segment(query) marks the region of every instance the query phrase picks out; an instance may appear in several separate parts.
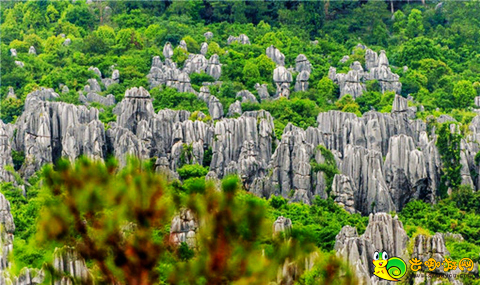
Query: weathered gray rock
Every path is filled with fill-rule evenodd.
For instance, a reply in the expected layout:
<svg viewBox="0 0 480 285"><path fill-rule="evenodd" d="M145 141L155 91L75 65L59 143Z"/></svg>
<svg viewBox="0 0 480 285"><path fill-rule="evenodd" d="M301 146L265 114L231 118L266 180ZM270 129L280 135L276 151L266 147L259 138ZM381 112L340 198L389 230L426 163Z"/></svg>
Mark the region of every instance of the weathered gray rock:
<svg viewBox="0 0 480 285"><path fill-rule="evenodd" d="M66 246L62 248L56 248L54 253L54 257L53 266L55 271L60 274L60 277L54 281L54 285L65 285L74 283L79 282L86 284L92 283L93 279L90 273L83 258L81 258L75 249L70 247Z"/></svg>
<svg viewBox="0 0 480 285"><path fill-rule="evenodd" d="M173 55L173 49L170 43L168 41L164 46L163 50L163 54L165 58L170 59Z"/></svg>
<svg viewBox="0 0 480 285"><path fill-rule="evenodd" d="M244 34L242 34L237 37L235 37L231 35L229 37L227 40L227 44L229 45L233 43L237 43L245 45L249 45L251 44L249 38Z"/></svg>
<svg viewBox="0 0 480 285"><path fill-rule="evenodd" d="M64 46L69 46L71 43L72 42L70 38L66 38L63 43Z"/></svg>
<svg viewBox="0 0 480 285"><path fill-rule="evenodd" d="M37 55L35 47L31 46L30 47L28 53L29 54Z"/></svg>
<svg viewBox="0 0 480 285"><path fill-rule="evenodd" d="M213 54L208 61L207 67L206 69L206 73L211 76L216 80L217 80L220 78L222 69L221 70L221 66L218 55L217 54Z"/></svg>
<svg viewBox="0 0 480 285"><path fill-rule="evenodd" d="M344 63L348 61L350 58L348 55L343 56L345 57L341 57L343 58L339 60L340 63Z"/></svg>
<svg viewBox="0 0 480 285"><path fill-rule="evenodd" d="M155 112L154 111L149 92L142 87L138 88L134 87L126 91L124 99L115 107L113 111L117 116L117 121L119 126L127 129L135 133L139 122L143 120L147 121L154 116Z"/></svg>
<svg viewBox="0 0 480 285"><path fill-rule="evenodd" d="M88 79L88 86L90 87L86 90L84 91L89 92L101 92L101 89L100 85L96 79Z"/></svg>
<svg viewBox="0 0 480 285"><path fill-rule="evenodd" d="M190 54L187 60L185 61L183 71L189 74L196 72L197 73L205 72L207 68L208 62L204 55L202 54Z"/></svg>
<svg viewBox="0 0 480 285"><path fill-rule="evenodd" d="M215 139L212 143L212 152L213 152L210 170L215 172L220 179L232 169L228 167L233 163L242 165L242 160L246 162L253 158L258 168L254 177L249 177L245 183L249 185L255 178L264 176L266 167L270 159L272 151L272 141L274 133L273 119L269 113L265 111L244 112L241 117L234 119L224 119L217 121L214 127L214 135ZM253 142L253 147L250 143L244 146L244 142Z"/></svg>
<svg viewBox="0 0 480 285"><path fill-rule="evenodd" d="M296 57L295 61L296 65L295 70L298 72L306 71L310 73L311 73L312 66L310 62L309 62L307 58L304 54L300 54Z"/></svg>
<svg viewBox="0 0 480 285"><path fill-rule="evenodd" d="M408 100L405 98L399 95L395 95L395 96L392 108L392 112L406 112L408 109Z"/></svg>
<svg viewBox="0 0 480 285"><path fill-rule="evenodd" d="M340 97L350 94L354 99L362 95L365 90L366 92L366 87L362 80L363 80L365 75L363 70L351 70L346 74L340 73L336 74L336 70L334 67L330 67L328 77L340 86ZM355 62L353 66L357 67L359 66Z"/></svg>
<svg viewBox="0 0 480 285"><path fill-rule="evenodd" d="M12 49L14 48L10 49L11 56L13 57L17 57L17 53L16 49Z"/></svg>
<svg viewBox="0 0 480 285"><path fill-rule="evenodd" d="M258 101L256 98L250 91L246 90L241 90L243 91L239 91L236 95L236 98L242 98L242 103L249 102L254 103L258 103Z"/></svg>
<svg viewBox="0 0 480 285"><path fill-rule="evenodd" d="M358 211L365 215L370 213L381 212L389 212L395 210L395 205L389 192L384 176L383 158L380 152L366 149L360 146L347 145L344 151L344 159L342 165L341 173L348 176L353 179L357 193L355 200L355 204Z"/></svg>
<svg viewBox="0 0 480 285"><path fill-rule="evenodd" d="M270 98L270 96L268 92L267 84L262 84L256 83L255 85L255 89L256 89L259 96L261 100L271 99Z"/></svg>
<svg viewBox="0 0 480 285"><path fill-rule="evenodd" d="M213 38L214 34L212 32L208 31L209 32L204 33L205 39L208 40Z"/></svg>
<svg viewBox="0 0 480 285"><path fill-rule="evenodd" d="M344 208L348 212L353 214L357 212L355 208L355 196L356 192L355 185L350 177L340 174L335 174L332 185L332 196L335 197L334 200L340 207Z"/></svg>
<svg viewBox="0 0 480 285"><path fill-rule="evenodd" d="M185 41L183 40L181 40L179 44L180 45L178 46L186 51L188 51L187 45Z"/></svg>
<svg viewBox="0 0 480 285"><path fill-rule="evenodd" d="M13 218L10 211L10 203L6 199L3 194L0 193L0 246L1 250L0 257L0 272L10 267L11 263L9 260L9 256L13 249L13 234L15 231L15 226Z"/></svg>
<svg viewBox="0 0 480 285"><path fill-rule="evenodd" d="M214 96L210 94L210 91L208 86L202 86L199 93L198 98L206 103L209 109L209 112L210 116L213 120L217 120L223 117L224 113L223 112L223 106L221 102Z"/></svg>
<svg viewBox="0 0 480 285"><path fill-rule="evenodd" d="M190 80L190 78L188 74L184 72L182 72L178 75L178 79L177 88L178 92L190 92L194 93L195 91L191 85Z"/></svg>
<svg viewBox="0 0 480 285"><path fill-rule="evenodd" d="M289 237L292 229L292 223L291 219L283 217L284 216L279 216L273 225L273 236L276 236L282 233L283 233L285 237Z"/></svg>
<svg viewBox="0 0 480 285"><path fill-rule="evenodd" d="M414 142L412 138L403 134L396 136L391 136L389 144L389 150L386 157L384 167L385 180L389 186L391 195L395 204L397 211L400 211L407 202L414 198L420 199L432 195L430 186L428 180L427 169L423 153L415 148Z"/></svg>
<svg viewBox="0 0 480 285"><path fill-rule="evenodd" d="M232 104L229 106L228 117L233 117L237 115L241 115L242 114L242 110L240 101L237 100Z"/></svg>
<svg viewBox="0 0 480 285"><path fill-rule="evenodd" d="M345 260L355 272L359 284L378 284L380 279L372 274L374 267L371 261L375 251L387 251L390 256L394 256L406 259L407 253L406 247L408 242L408 237L401 222L396 215L393 219L389 214L384 213L370 214L369 223L363 235L359 237L356 228L349 226L344 226L336 238L335 248L337 255Z"/></svg>
<svg viewBox="0 0 480 285"><path fill-rule="evenodd" d="M272 45L266 49L266 55L279 66L284 66L285 64L285 58L284 54L280 52L281 51L274 46Z"/></svg>
<svg viewBox="0 0 480 285"><path fill-rule="evenodd" d="M170 242L177 246L185 242L191 248L196 248L197 244L196 238L196 234L198 230L199 224L194 214L191 210L187 209L181 210L179 215L175 216L172 221L170 229Z"/></svg>
<svg viewBox="0 0 480 285"><path fill-rule="evenodd" d="M281 97L285 97L288 98L290 93L289 86L290 88L290 84L293 80L292 75L284 66L278 66L274 71L273 77L273 81L275 82L277 89L277 96Z"/></svg>
<svg viewBox="0 0 480 285"><path fill-rule="evenodd" d="M208 49L208 44L205 42L204 41L201 45L200 49L200 53L205 56L207 55Z"/></svg>
<svg viewBox="0 0 480 285"><path fill-rule="evenodd" d="M116 104L116 102L115 97L111 94L110 94L106 96L105 97L93 92L89 92L85 98L86 102L94 102L99 103L106 106L112 106Z"/></svg>
<svg viewBox="0 0 480 285"><path fill-rule="evenodd" d="M308 82L310 75L310 74L308 71L304 70L299 73L296 78L295 89L295 91L307 91L308 89L309 82Z"/></svg>

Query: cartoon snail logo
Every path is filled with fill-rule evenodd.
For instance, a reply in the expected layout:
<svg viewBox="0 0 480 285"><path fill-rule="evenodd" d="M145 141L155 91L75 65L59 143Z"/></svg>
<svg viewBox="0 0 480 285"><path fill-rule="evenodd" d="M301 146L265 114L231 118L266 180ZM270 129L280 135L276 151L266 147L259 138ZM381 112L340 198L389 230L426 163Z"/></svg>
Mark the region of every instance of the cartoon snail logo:
<svg viewBox="0 0 480 285"><path fill-rule="evenodd" d="M376 251L373 257L373 263L375 267L374 271L374 275L378 276L380 278L391 281L401 281L398 279L405 275L406 271L406 263L401 259L396 257L388 258L388 254L384 250L381 254Z"/></svg>

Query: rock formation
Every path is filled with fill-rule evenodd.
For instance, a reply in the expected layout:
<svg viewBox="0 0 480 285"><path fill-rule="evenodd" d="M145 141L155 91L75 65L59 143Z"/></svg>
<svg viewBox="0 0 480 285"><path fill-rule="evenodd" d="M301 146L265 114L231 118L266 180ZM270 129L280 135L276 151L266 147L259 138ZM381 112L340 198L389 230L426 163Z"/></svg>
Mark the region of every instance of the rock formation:
<svg viewBox="0 0 480 285"><path fill-rule="evenodd" d="M310 63L305 55L301 54L300 54L296 57L295 62L296 63L295 70L298 72L306 71L310 73L311 73L312 67L311 63Z"/></svg>
<svg viewBox="0 0 480 285"><path fill-rule="evenodd" d="M241 34L237 37L230 35L228 39L227 40L227 44L229 45L235 42L236 43L242 44L245 45L249 45L251 44L249 38L245 34Z"/></svg>
<svg viewBox="0 0 480 285"><path fill-rule="evenodd" d="M163 54L166 59L170 59L173 55L173 49L170 43L168 41L164 46L163 50Z"/></svg>
<svg viewBox="0 0 480 285"><path fill-rule="evenodd" d="M242 103L249 102L254 103L258 103L258 101L256 98L250 91L246 90L241 90L243 91L239 91L236 95L236 98L240 98L242 99Z"/></svg>
<svg viewBox="0 0 480 285"><path fill-rule="evenodd" d="M170 229L170 242L177 246L178 246L182 243L186 243L190 248L196 248L196 233L198 229L198 223L196 218L192 211L188 209L181 210L179 215L175 216L172 221Z"/></svg>
<svg viewBox="0 0 480 285"><path fill-rule="evenodd" d="M270 99L270 95L269 95L267 86L266 84L262 84L256 83L255 85L255 89L256 89L259 96L262 101L268 99Z"/></svg>
<svg viewBox="0 0 480 285"><path fill-rule="evenodd" d="M282 217L284 216L279 216L273 225L273 236L279 235L279 234L283 233L285 237L289 237L292 229L292 221L288 218Z"/></svg>
<svg viewBox="0 0 480 285"><path fill-rule="evenodd" d="M309 83L308 82L310 75L310 74L308 71L304 70L297 75L296 80L295 87L295 91L307 91Z"/></svg>
<svg viewBox="0 0 480 285"><path fill-rule="evenodd" d="M361 96L366 90L365 82L371 80L378 80L382 92L392 91L397 94L401 94L401 84L399 80L399 75L393 73L390 68L388 59L384 50L380 51L380 55L370 49L367 48L365 52L365 71L359 61L355 61L350 67L351 70L347 73L337 73L335 67L330 67L329 73L328 77L340 86L340 97L349 94L354 98ZM340 62L344 63L349 59L346 55Z"/></svg>
<svg viewBox="0 0 480 285"><path fill-rule="evenodd" d="M271 45L266 50L266 55L273 61L278 65L283 66L285 65L285 58L284 54L279 51L275 46Z"/></svg>
<svg viewBox="0 0 480 285"><path fill-rule="evenodd" d="M217 54L213 54L208 61L207 67L206 69L206 73L211 76L216 80L217 80L220 78L222 69L221 70L221 66L218 55Z"/></svg>
<svg viewBox="0 0 480 285"><path fill-rule="evenodd" d="M213 34L213 33L209 31L209 32L204 33L205 39L207 40L212 39L214 35Z"/></svg>
<svg viewBox="0 0 480 285"><path fill-rule="evenodd" d="M28 53L29 54L37 55L35 47L31 46L30 47Z"/></svg>
<svg viewBox="0 0 480 285"><path fill-rule="evenodd" d="M280 97L284 97L288 98L290 94L290 84L293 80L292 75L284 66L278 66L274 71L273 77L273 81L275 82L277 89L277 93L276 95Z"/></svg>

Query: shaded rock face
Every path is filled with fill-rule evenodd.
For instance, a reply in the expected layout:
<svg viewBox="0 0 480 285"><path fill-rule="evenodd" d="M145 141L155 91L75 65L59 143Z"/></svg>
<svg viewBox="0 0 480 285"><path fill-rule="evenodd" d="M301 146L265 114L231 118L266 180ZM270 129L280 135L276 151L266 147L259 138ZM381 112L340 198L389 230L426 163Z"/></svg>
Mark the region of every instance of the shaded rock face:
<svg viewBox="0 0 480 285"><path fill-rule="evenodd" d="M255 85L255 89L256 89L259 96L261 100L265 100L270 98L270 96L268 92L267 84L262 84L256 83Z"/></svg>
<svg viewBox="0 0 480 285"><path fill-rule="evenodd" d="M340 174L335 174L332 185L332 196L335 197L334 201L341 207L347 211L352 214L356 213L355 204L355 195L357 191L353 182L349 176L344 175Z"/></svg>
<svg viewBox="0 0 480 285"><path fill-rule="evenodd" d="M13 137L13 125L9 124L5 124L0 119L0 181L12 182L16 181L12 173L6 169L6 165L11 167L13 165L12 152L12 147L9 139Z"/></svg>
<svg viewBox="0 0 480 285"><path fill-rule="evenodd" d="M217 120L223 117L224 113L223 112L223 106L219 100L214 96L210 94L210 91L208 86L202 86L200 90L200 92L198 96L199 99L204 101L207 105L208 106L210 115L213 120Z"/></svg>
<svg viewBox="0 0 480 285"><path fill-rule="evenodd" d="M258 101L256 98L250 91L246 90L242 90L236 94L236 98L241 98L243 103L248 102L254 103L258 103Z"/></svg>
<svg viewBox="0 0 480 285"><path fill-rule="evenodd" d="M208 62L204 55L202 54L190 54L188 59L185 61L183 71L187 73L188 74L205 72L206 68L207 68Z"/></svg>
<svg viewBox="0 0 480 285"><path fill-rule="evenodd" d="M212 152L213 152L210 170L216 173L219 179L228 174L237 173L243 178L245 185L248 189L255 178L264 176L272 151L272 141L274 133L273 119L269 113L264 111L252 111L243 113L242 116L236 119L224 119L217 122L214 127L214 139L212 145Z"/></svg>
<svg viewBox="0 0 480 285"><path fill-rule="evenodd" d="M240 101L237 100L237 101L229 106L228 117L232 117L236 115L240 115L242 114L242 110Z"/></svg>
<svg viewBox="0 0 480 285"><path fill-rule="evenodd" d="M301 54L300 54L296 57L295 62L296 63L295 70L298 72L306 71L310 73L311 73L312 67L311 63L310 63L305 55Z"/></svg>
<svg viewBox="0 0 480 285"><path fill-rule="evenodd" d="M196 239L196 235L199 225L197 220L194 214L190 209L185 209L181 210L179 215L175 216L172 221L170 231L170 242L179 247L181 243L185 243L191 248L196 248L197 244Z"/></svg>
<svg viewBox="0 0 480 285"><path fill-rule="evenodd" d="M308 82L310 75L310 74L308 71L304 70L299 73L296 78L295 89L295 91L307 91L309 83Z"/></svg>
<svg viewBox="0 0 480 285"><path fill-rule="evenodd" d="M336 242L334 247L338 256L347 261L355 272L356 276L359 280L359 284L376 284L381 280L373 274L374 266L372 262L373 256L375 251L386 251L391 256L403 258L407 257L407 252L406 248L409 240L401 222L396 215L393 219L389 214L383 213L377 213L369 215L369 223L363 235L359 236L355 227L348 226L344 226L340 232L336 237Z"/></svg>
<svg viewBox="0 0 480 285"><path fill-rule="evenodd" d="M207 67L206 69L206 73L211 76L216 80L217 80L220 78L221 74L221 66L218 55L217 54L213 54L208 61Z"/></svg>
<svg viewBox="0 0 480 285"><path fill-rule="evenodd" d="M50 102L44 100L51 100L59 96L51 90L47 89L41 89L28 94L25 103L25 111L17 120L15 126L17 130L13 148L17 151L23 151L25 154L25 162L20 171L25 177L29 177L43 165L57 160L61 156L65 156L73 159L81 155L85 155L94 159L103 159L105 154L105 147L106 149L104 126L98 119L98 110L94 108L88 109L84 106L79 106L58 102Z"/></svg>
<svg viewBox="0 0 480 285"><path fill-rule="evenodd" d="M369 80L377 80L383 93L387 91L392 91L398 94L401 94L401 84L399 80L399 75L393 73L390 68L388 59L384 50L380 51L380 55L370 49L367 48L365 54L365 71L360 63L361 62L354 62L350 67L351 70L346 74L336 72L336 68L330 67L329 73L328 77L340 86L340 97L349 94L354 98L361 96L366 89L365 82ZM346 55L340 62L344 63L350 58Z"/></svg>
<svg viewBox="0 0 480 285"><path fill-rule="evenodd" d="M266 55L279 66L284 66L285 64L285 58L284 54L280 52L281 51L274 46L272 45L266 49Z"/></svg>
<svg viewBox="0 0 480 285"><path fill-rule="evenodd" d="M13 234L15 231L15 226L13 218L10 211L10 203L6 199L3 194L0 194L0 246L1 250L0 257L0 272L6 269L10 266L9 256L13 249Z"/></svg>
<svg viewBox="0 0 480 285"><path fill-rule="evenodd" d="M59 272L61 277L54 281L55 285L71 284L72 280L79 280L83 284L92 284L92 277L89 272L85 262L83 258L81 258L74 248L68 247L61 248L56 248L54 253L54 257L53 266L56 271Z"/></svg>
<svg viewBox="0 0 480 285"><path fill-rule="evenodd" d="M200 49L200 53L205 56L207 54L208 50L208 44L205 42L204 41L201 45Z"/></svg>
<svg viewBox="0 0 480 285"><path fill-rule="evenodd" d="M273 81L274 81L277 88L277 93L276 95L280 97L284 97L288 98L290 93L289 88L290 88L290 84L293 80L293 78L291 72L287 70L284 66L279 66L274 70L273 77Z"/></svg>

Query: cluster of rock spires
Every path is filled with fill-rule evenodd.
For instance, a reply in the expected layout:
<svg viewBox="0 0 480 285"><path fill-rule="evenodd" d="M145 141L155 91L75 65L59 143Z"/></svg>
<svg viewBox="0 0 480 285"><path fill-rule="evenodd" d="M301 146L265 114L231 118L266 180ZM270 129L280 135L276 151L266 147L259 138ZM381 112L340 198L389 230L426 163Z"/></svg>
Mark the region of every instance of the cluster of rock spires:
<svg viewBox="0 0 480 285"><path fill-rule="evenodd" d="M237 37L230 35L228 39L227 38L227 42L229 45L233 43L237 43L245 45L249 45L251 44L249 39L247 35L243 34L241 34Z"/></svg>
<svg viewBox="0 0 480 285"><path fill-rule="evenodd" d="M96 78L92 78L87 81L88 84L84 86L84 90L79 92L79 101L86 105L93 102L99 103L105 106L111 106L116 104L115 97L111 94L104 96L98 94L103 91L101 87ZM100 78L103 85L106 90L110 85L119 83L120 76L119 71L112 66L112 74L111 78L102 78L102 74L100 70L96 67L90 67L88 70L93 72ZM68 93L69 91L67 86L63 84L62 89L62 93Z"/></svg>
<svg viewBox="0 0 480 285"><path fill-rule="evenodd" d="M357 45L357 48L365 49L365 70L360 62L356 61L351 64L349 73L337 73L335 67L330 67L328 77L333 81L339 85L341 98L345 95L349 94L354 98L361 96L366 90L365 82L371 80L377 80L383 93L387 91L392 91L400 95L402 86L399 80L399 76L391 71L388 59L384 50L381 50L379 55L372 50L362 45ZM340 62L344 63L350 58L346 55Z"/></svg>
<svg viewBox="0 0 480 285"><path fill-rule="evenodd" d="M143 159L157 157L158 166L166 167L173 173L181 164L181 157L186 157L189 163L203 164L204 153L208 150L213 154L210 166L210 177L221 178L227 174L236 173L241 176L247 189L260 196L281 195L294 201L311 202L316 195L324 198L328 197L325 175L322 171L316 171L311 162L319 164L325 163L326 158L318 146L322 145L332 153L340 173L333 177L332 193L337 203L352 213L358 212L364 215L374 212L400 211L407 202L416 198L434 204L440 182L442 163L436 145L435 131L427 131L427 124L419 119L411 119L416 109L407 105L407 99L396 95L391 113L367 112L361 118L351 113L332 111L318 114L318 126L302 129L289 124L285 127L281 140L275 139L273 119L267 111L242 112L240 102L231 105L228 114L231 118L224 118L223 107L216 97L210 94L208 86L203 86L197 97L207 103L211 118L217 121L204 120L205 115L198 111L194 116L186 111L161 110L155 114L149 92L141 87L127 90L125 98L113 108L118 121L109 123L108 131L99 119L97 109L54 101L59 95L52 90L43 88L28 95L25 104L25 110L14 125L0 123L1 154L0 165L0 180L15 181L5 166L12 165L12 150L25 153L25 160L19 172L24 178L28 178L44 164L53 162L62 156L73 160L81 155L102 160L112 153L124 164L126 155L131 154ZM478 189L480 185L479 178L469 174L479 171L474 158L479 149L478 142L480 138L480 117L476 116L469 127L470 135L461 142L462 183ZM256 101L255 96L246 90L236 95L243 101ZM439 121L455 121L450 117L442 116ZM458 131L454 124L451 131Z"/></svg>
<svg viewBox="0 0 480 285"><path fill-rule="evenodd" d="M415 258L419 259L422 263L433 257L437 261L442 262L446 256L450 255L446 247L445 242L446 238L454 239L459 241L463 240L462 236L458 234L444 233L436 233L435 235L428 237L422 234L417 235L412 241L407 235L402 223L397 216L393 217L385 213L378 213L369 215L369 223L363 235L359 236L356 228L349 226L344 226L336 237L335 249L338 256L347 261L358 279L358 284L388 284L388 282L373 275L374 266L372 262L373 256L375 251L386 251L390 257L398 257L403 259L407 263L407 267L410 267L408 260ZM438 280L434 277L428 276L426 271L418 271L413 278L414 284L437 284ZM448 272L448 283L458 285L463 283L453 276L458 276L461 272L458 268ZM478 264L475 264L472 273L478 274ZM432 273L444 273L443 269L437 268ZM410 253L407 248L413 242L413 249Z"/></svg>
<svg viewBox="0 0 480 285"><path fill-rule="evenodd" d="M147 77L151 88L163 85L170 87L175 88L180 92L196 92L191 86L189 75L193 73L200 73L204 72L217 80L221 77L221 64L218 55L214 54L207 60L205 56L207 53L208 47L208 43L202 43L200 54L190 54L182 69L177 68L176 63L172 61L173 51L171 44L168 41L163 48L163 53L165 60L163 64L159 56L155 56L152 60L152 65L149 73ZM186 51L187 51L186 43L182 41L179 46Z"/></svg>

